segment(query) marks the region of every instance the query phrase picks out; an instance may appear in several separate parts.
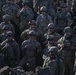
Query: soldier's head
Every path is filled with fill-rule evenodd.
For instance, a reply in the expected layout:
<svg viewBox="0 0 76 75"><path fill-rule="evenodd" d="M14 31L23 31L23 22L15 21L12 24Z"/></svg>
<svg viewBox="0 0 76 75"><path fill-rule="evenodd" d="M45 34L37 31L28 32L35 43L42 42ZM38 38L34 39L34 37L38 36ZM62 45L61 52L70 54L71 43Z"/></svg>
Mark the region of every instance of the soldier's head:
<svg viewBox="0 0 76 75"><path fill-rule="evenodd" d="M45 15L47 12L47 7L46 6L42 6L40 9L41 14Z"/></svg>
<svg viewBox="0 0 76 75"><path fill-rule="evenodd" d="M55 46L56 44L55 36L53 35L49 35L47 36L48 44L48 45Z"/></svg>
<svg viewBox="0 0 76 75"><path fill-rule="evenodd" d="M33 30L32 30L27 34L29 35L29 39L34 40L35 40L36 36L36 32Z"/></svg>
<svg viewBox="0 0 76 75"><path fill-rule="evenodd" d="M12 32L13 31L8 31L6 35L7 38L10 42L12 40L14 36Z"/></svg>
<svg viewBox="0 0 76 75"><path fill-rule="evenodd" d="M54 23L49 23L47 29L48 27L48 32L49 34L54 33L55 29L55 27Z"/></svg>
<svg viewBox="0 0 76 75"><path fill-rule="evenodd" d="M30 20L28 24L31 29L35 29L36 28L36 24L35 20L31 20L31 22Z"/></svg>
<svg viewBox="0 0 76 75"><path fill-rule="evenodd" d="M9 23L11 19L9 15L7 14L5 15L3 15L3 20L5 23Z"/></svg>
<svg viewBox="0 0 76 75"><path fill-rule="evenodd" d="M48 56L52 59L56 58L58 54L58 48L55 46L54 46L50 47L50 49L48 51Z"/></svg>
<svg viewBox="0 0 76 75"><path fill-rule="evenodd" d="M62 3L61 6L61 8L62 12L66 12L67 11L67 7L66 3Z"/></svg>
<svg viewBox="0 0 76 75"><path fill-rule="evenodd" d="M73 33L71 32L73 32L71 27L65 27L64 30L64 35L66 38L70 37Z"/></svg>
<svg viewBox="0 0 76 75"><path fill-rule="evenodd" d="M9 26L6 25L2 27L2 33L8 33L6 32L10 31Z"/></svg>

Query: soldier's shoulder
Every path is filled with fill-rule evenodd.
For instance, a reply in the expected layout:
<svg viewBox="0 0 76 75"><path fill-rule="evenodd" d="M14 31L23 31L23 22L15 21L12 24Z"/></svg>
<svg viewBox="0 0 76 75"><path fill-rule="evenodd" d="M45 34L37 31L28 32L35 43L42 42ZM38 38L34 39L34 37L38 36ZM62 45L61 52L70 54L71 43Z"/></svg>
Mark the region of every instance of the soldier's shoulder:
<svg viewBox="0 0 76 75"><path fill-rule="evenodd" d="M36 28L35 31L41 34L42 34L42 31L40 29Z"/></svg>
<svg viewBox="0 0 76 75"><path fill-rule="evenodd" d="M74 34L72 38L73 41L76 41L76 35Z"/></svg>
<svg viewBox="0 0 76 75"><path fill-rule="evenodd" d="M21 35L28 34L28 33L30 30L31 29L28 29L24 30L21 34Z"/></svg>
<svg viewBox="0 0 76 75"><path fill-rule="evenodd" d="M13 42L15 45L19 45L14 39Z"/></svg>
<svg viewBox="0 0 76 75"><path fill-rule="evenodd" d="M42 14L39 14L37 17L37 19L41 18L42 16Z"/></svg>
<svg viewBox="0 0 76 75"><path fill-rule="evenodd" d="M48 18L52 18L49 14L48 16L47 14Z"/></svg>
<svg viewBox="0 0 76 75"><path fill-rule="evenodd" d="M62 36L58 33L55 33L56 36L60 37Z"/></svg>
<svg viewBox="0 0 76 75"><path fill-rule="evenodd" d="M29 40L24 40L22 43L22 45L25 44L29 43Z"/></svg>
<svg viewBox="0 0 76 75"><path fill-rule="evenodd" d="M36 39L35 42L37 45L41 45L40 44Z"/></svg>
<svg viewBox="0 0 76 75"><path fill-rule="evenodd" d="M71 16L71 14L72 13L68 12L67 11L66 16Z"/></svg>
<svg viewBox="0 0 76 75"><path fill-rule="evenodd" d="M28 8L29 10L33 10L29 7Z"/></svg>
<svg viewBox="0 0 76 75"><path fill-rule="evenodd" d="M14 25L10 23L10 26L14 27Z"/></svg>

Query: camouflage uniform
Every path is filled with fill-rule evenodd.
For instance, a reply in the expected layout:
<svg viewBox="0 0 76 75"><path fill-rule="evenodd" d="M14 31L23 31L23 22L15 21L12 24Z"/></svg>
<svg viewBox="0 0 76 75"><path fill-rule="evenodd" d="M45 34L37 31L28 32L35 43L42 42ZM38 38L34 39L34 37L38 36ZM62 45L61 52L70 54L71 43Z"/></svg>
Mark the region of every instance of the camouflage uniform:
<svg viewBox="0 0 76 75"><path fill-rule="evenodd" d="M64 36L59 39L58 42L58 47L60 47L60 51L59 51L61 55L62 59L63 58L65 66L65 75L74 75L73 66L74 68L75 57L76 43L76 37L75 39L76 36L72 34L72 29L69 27L65 27L64 32Z"/></svg>
<svg viewBox="0 0 76 75"><path fill-rule="evenodd" d="M26 65L28 67L27 70L34 70L36 66L36 58L39 54L41 51L41 47L40 43L38 43L35 39L35 35L36 35L34 31L30 31L29 34L30 38L27 40L23 41L22 45L21 46L23 57L20 63L18 64L21 66ZM34 37L34 40L31 39L31 37Z"/></svg>
<svg viewBox="0 0 76 75"><path fill-rule="evenodd" d="M36 40L41 43L43 38L43 34L42 33L36 26L36 24L34 20L33 20L31 21L30 21L28 25L29 25L29 28L25 30L21 33L21 37L22 41L29 38L29 37L28 33L32 30L34 30L36 34Z"/></svg>
<svg viewBox="0 0 76 75"><path fill-rule="evenodd" d="M3 25L2 31L0 35L0 43L2 43L5 39L6 41L6 35L9 30L10 32L9 26L5 25L4 27Z"/></svg>
<svg viewBox="0 0 76 75"><path fill-rule="evenodd" d="M33 10L29 7L28 7L26 2L23 3L23 7L18 13L18 17L20 18L20 22L19 27L21 32L28 28L28 22L33 19L34 15Z"/></svg>
<svg viewBox="0 0 76 75"><path fill-rule="evenodd" d="M4 20L0 25L0 29L1 31L4 26L8 26L8 29L14 33L12 34L15 34L15 30L14 26L10 23L10 16L6 14L6 15L3 16L3 20Z"/></svg>
<svg viewBox="0 0 76 75"><path fill-rule="evenodd" d="M16 4L13 2L14 3L8 2L4 5L3 5L2 9L4 13L10 15L11 18L13 22L17 25L19 25L19 21L17 17L17 14L20 9L20 7Z"/></svg>
<svg viewBox="0 0 76 75"><path fill-rule="evenodd" d="M57 51L58 51L57 47L53 46L49 49L48 54L48 56L45 60L43 66L44 67L50 67L50 71L51 75L64 75L64 66L63 62L60 57L57 56Z"/></svg>
<svg viewBox="0 0 76 75"><path fill-rule="evenodd" d="M47 9L44 5L43 7L40 8L41 13L37 18L36 20L37 26L43 33L45 33L47 29L47 26L48 24L53 22L51 16L50 16L46 13ZM43 13L44 13L44 14L43 15Z"/></svg>
<svg viewBox="0 0 76 75"><path fill-rule="evenodd" d="M51 47L53 46L57 46L57 41L56 43L55 36L53 35L48 35L47 38L47 43L43 51L43 59L46 59L47 55L48 57L48 52Z"/></svg>
<svg viewBox="0 0 76 75"><path fill-rule="evenodd" d="M4 57L5 65L7 65L11 67L15 67L18 63L20 58L20 53L19 46L15 40L13 38L13 33L10 31L6 33L8 34L6 35L7 39L1 43L1 52L3 53Z"/></svg>
<svg viewBox="0 0 76 75"><path fill-rule="evenodd" d="M64 3L62 3L61 8L63 8L59 11L57 13L55 17L55 20L54 20L56 27L57 32L62 33L62 30L67 26L71 26L72 22L71 18L71 14L66 10L66 4Z"/></svg>
<svg viewBox="0 0 76 75"><path fill-rule="evenodd" d="M61 36L60 34L55 31L56 29L55 25L53 23L49 23L47 29L48 29L46 34L43 35L47 38L48 35L54 35L55 36L55 40L58 41Z"/></svg>

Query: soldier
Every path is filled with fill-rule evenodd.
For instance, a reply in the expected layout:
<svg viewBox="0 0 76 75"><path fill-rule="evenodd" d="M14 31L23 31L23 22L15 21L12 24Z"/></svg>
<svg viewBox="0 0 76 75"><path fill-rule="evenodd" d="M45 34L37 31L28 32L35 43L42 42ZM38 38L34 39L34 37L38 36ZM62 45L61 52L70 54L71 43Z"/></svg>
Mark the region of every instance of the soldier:
<svg viewBox="0 0 76 75"><path fill-rule="evenodd" d="M29 37L28 33L32 30L34 30L36 34L36 40L41 43L43 38L43 33L37 28L36 23L34 20L30 20L32 21L29 21L28 26L29 24L29 28L25 30L21 33L21 37L22 41L29 38Z"/></svg>
<svg viewBox="0 0 76 75"><path fill-rule="evenodd" d="M24 40L21 46L23 57L20 63L19 62L19 66L24 66L25 64L28 68L25 70L29 70L34 71L34 70L36 66L36 61L39 59L36 59L41 52L41 46L39 42L37 42L35 38L36 34L33 30L29 32L29 39L28 40ZM40 61L39 60L39 62L40 62Z"/></svg>
<svg viewBox="0 0 76 75"><path fill-rule="evenodd" d="M62 35L62 30L67 26L71 26L72 22L71 17L72 19L71 15L67 10L67 5L64 3L62 3L61 6L61 10L57 12L56 16L55 17L55 22L54 20L55 23L57 32L61 33Z"/></svg>
<svg viewBox="0 0 76 75"><path fill-rule="evenodd" d="M54 23L49 23L47 27L48 31L47 29L47 33L43 36L47 37L49 35L54 35L55 36L55 40L58 41L61 36L60 34L56 32L56 25L55 27Z"/></svg>
<svg viewBox="0 0 76 75"><path fill-rule="evenodd" d="M51 75L64 75L64 66L63 62L61 58L57 56L58 52L58 48L56 46L52 46L48 51L48 56L45 60L43 66L44 67L48 67L49 66L50 67L50 71Z"/></svg>
<svg viewBox="0 0 76 75"><path fill-rule="evenodd" d="M73 33L71 28L69 27L65 27L64 30L64 36L59 39L58 42L58 46L60 49L60 51L59 51L64 62L65 66L65 74L63 75L74 75L73 66L74 68L75 57L76 43L76 38L74 37L76 37Z"/></svg>
<svg viewBox="0 0 76 75"><path fill-rule="evenodd" d="M9 30L10 32L9 26L5 25L7 26L3 26L2 31L0 35L0 43L2 43L5 39L6 41L6 35Z"/></svg>
<svg viewBox="0 0 76 75"><path fill-rule="evenodd" d="M51 16L48 15L47 11L47 7L43 6L40 8L40 10L41 14L38 16L36 20L37 26L43 33L45 33L47 29L47 26L48 24L53 22Z"/></svg>
<svg viewBox="0 0 76 75"><path fill-rule="evenodd" d="M28 3L26 2L24 2L22 3L23 7L18 13L18 17L20 18L20 22L19 27L21 32L28 28L28 22L34 18L34 14L32 9L29 7L28 8Z"/></svg>
<svg viewBox="0 0 76 75"><path fill-rule="evenodd" d="M20 52L18 43L15 41L13 37L14 37L12 32L10 31L6 33L8 34L6 35L7 39L2 42L1 45L1 51L4 56L4 60L5 64L6 65L10 67L16 67L19 61L20 57Z"/></svg>
<svg viewBox="0 0 76 75"><path fill-rule="evenodd" d="M13 1L15 0L7 0L5 5L3 5L2 9L4 13L10 15L12 21L18 26L19 25L19 21L17 17L17 14L20 9L20 7Z"/></svg>
<svg viewBox="0 0 76 75"><path fill-rule="evenodd" d="M3 16L3 21L0 25L0 29L1 31L3 26L8 26L10 31L14 32L12 33L15 34L15 29L13 25L11 24L10 20L11 20L10 16L6 14L6 15Z"/></svg>
<svg viewBox="0 0 76 75"><path fill-rule="evenodd" d="M56 43L55 36L53 35L48 35L47 38L47 43L43 51L43 59L45 59L46 58L48 54L48 50L53 46L57 46L57 41Z"/></svg>

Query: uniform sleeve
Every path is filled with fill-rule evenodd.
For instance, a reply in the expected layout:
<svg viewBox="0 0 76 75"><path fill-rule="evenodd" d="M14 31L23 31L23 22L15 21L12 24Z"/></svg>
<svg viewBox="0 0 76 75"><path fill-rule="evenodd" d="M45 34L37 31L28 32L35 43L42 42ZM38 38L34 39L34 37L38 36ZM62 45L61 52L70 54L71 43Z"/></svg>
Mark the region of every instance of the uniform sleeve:
<svg viewBox="0 0 76 75"><path fill-rule="evenodd" d="M18 63L20 59L20 49L18 44L16 42L15 46L16 50L16 55L17 59L16 57L17 61L16 59L17 63Z"/></svg>
<svg viewBox="0 0 76 75"><path fill-rule="evenodd" d="M53 23L52 17L50 16L48 16L49 23Z"/></svg>
<svg viewBox="0 0 76 75"><path fill-rule="evenodd" d="M27 36L27 32L25 31L23 31L20 36L20 37L22 41L26 39Z"/></svg>
<svg viewBox="0 0 76 75"><path fill-rule="evenodd" d="M57 34L57 42L61 37L61 35L59 34Z"/></svg>
<svg viewBox="0 0 76 75"><path fill-rule="evenodd" d="M68 11L67 16L67 26L71 26L73 22L71 18L72 18L70 13Z"/></svg>
<svg viewBox="0 0 76 75"><path fill-rule="evenodd" d="M65 69L64 64L62 60L60 60L60 74L58 75L64 75L64 73Z"/></svg>
<svg viewBox="0 0 76 75"><path fill-rule="evenodd" d="M24 55L25 52L24 52L27 47L25 49L25 46L27 46L27 41L26 40L22 42L21 47L21 53L23 57Z"/></svg>
<svg viewBox="0 0 76 75"><path fill-rule="evenodd" d="M58 12L55 16L54 21L55 25L57 25L57 21L58 17L57 14L58 16Z"/></svg>
<svg viewBox="0 0 76 75"><path fill-rule="evenodd" d="M12 25L12 31L15 36L15 28L12 24L11 27Z"/></svg>
<svg viewBox="0 0 76 75"><path fill-rule="evenodd" d="M34 13L32 9L30 7L29 9L29 13L28 11L29 19L30 20L32 20L34 17Z"/></svg>
<svg viewBox="0 0 76 75"><path fill-rule="evenodd" d="M42 52L41 44L39 43L37 43L37 54L41 54Z"/></svg>
<svg viewBox="0 0 76 75"><path fill-rule="evenodd" d="M39 15L36 19L36 23L38 28L39 28L39 17L40 17Z"/></svg>
<svg viewBox="0 0 76 75"><path fill-rule="evenodd" d="M6 5L3 5L2 10L5 11L6 7Z"/></svg>

